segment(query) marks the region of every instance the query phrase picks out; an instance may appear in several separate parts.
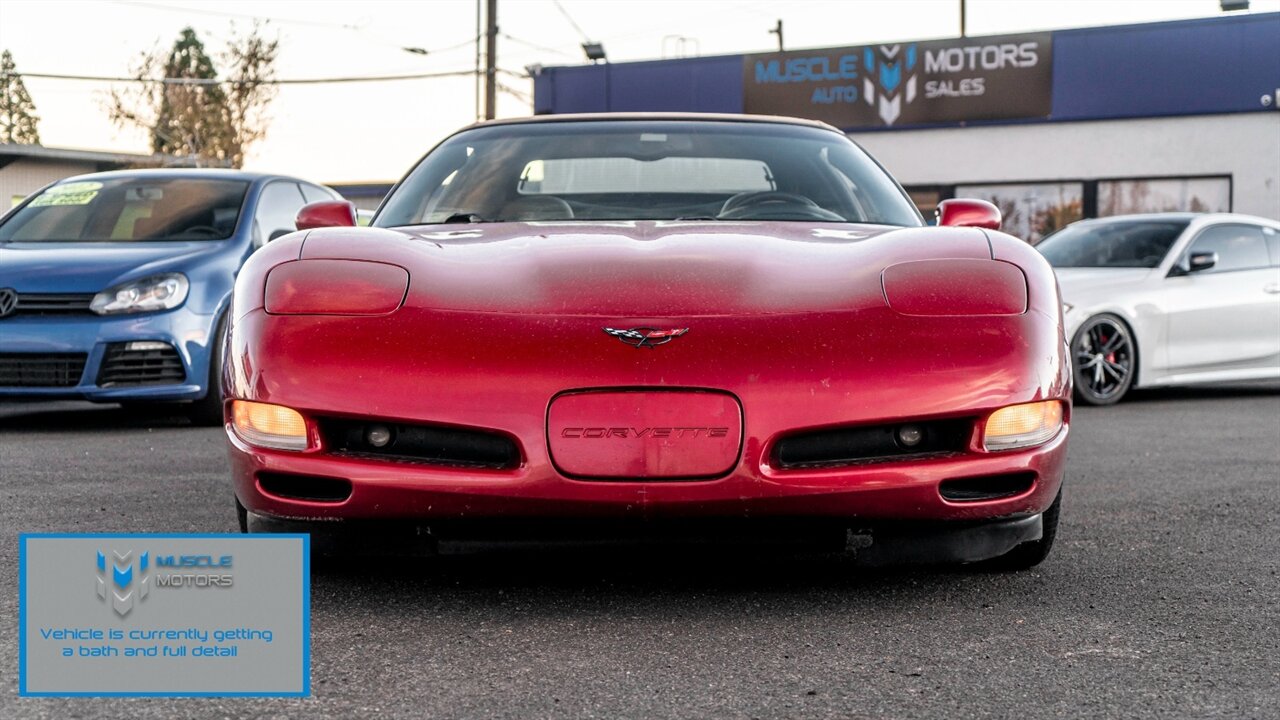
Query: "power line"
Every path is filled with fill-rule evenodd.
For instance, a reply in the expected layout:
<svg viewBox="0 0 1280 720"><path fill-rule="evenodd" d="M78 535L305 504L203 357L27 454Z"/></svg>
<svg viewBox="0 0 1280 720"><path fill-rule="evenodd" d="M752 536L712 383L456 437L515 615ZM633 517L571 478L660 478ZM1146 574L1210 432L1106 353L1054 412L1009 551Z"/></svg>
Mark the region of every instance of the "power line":
<svg viewBox="0 0 1280 720"><path fill-rule="evenodd" d="M498 82L497 87L499 90L509 94L514 97L526 103L532 103L533 98L527 93L523 92L503 83Z"/></svg>
<svg viewBox="0 0 1280 720"><path fill-rule="evenodd" d="M466 47L471 45L479 40L481 36L477 35L462 42L452 45L440 48L432 49L428 49L428 53L441 53Z"/></svg>
<svg viewBox="0 0 1280 720"><path fill-rule="evenodd" d="M559 0L552 0L553 4L578 33L584 41L589 41L591 40L563 6Z"/></svg>
<svg viewBox="0 0 1280 720"><path fill-rule="evenodd" d="M109 0L115 4L158 10L177 12L184 14L195 14L220 17L262 20L284 24L290 24L359 31L364 31L362 27L352 24L329 23L311 20L272 17L188 7L177 7L137 0Z"/></svg>
<svg viewBox="0 0 1280 720"><path fill-rule="evenodd" d="M515 43L538 51L552 53L571 58L576 58L577 56L558 49L540 45L518 38L503 32L502 37Z"/></svg>
<svg viewBox="0 0 1280 720"><path fill-rule="evenodd" d="M357 24L330 23L321 21L247 14L215 10L171 6L139 0L108 0L115 4L139 8L219 17L257 20L287 25L294 25L341 30L362 34L378 42L393 46L402 46L402 43L371 30L365 26ZM470 45L476 41L474 37L465 41L444 47L427 50L421 54L444 53Z"/></svg>
<svg viewBox="0 0 1280 720"><path fill-rule="evenodd" d="M182 85L195 86L236 85L252 84L276 86L398 81L463 76L470 76L474 74L473 70L373 76L362 76L241 81L210 78L144 78L79 75L23 72L20 76L28 78L97 82L130 82L146 84Z"/></svg>

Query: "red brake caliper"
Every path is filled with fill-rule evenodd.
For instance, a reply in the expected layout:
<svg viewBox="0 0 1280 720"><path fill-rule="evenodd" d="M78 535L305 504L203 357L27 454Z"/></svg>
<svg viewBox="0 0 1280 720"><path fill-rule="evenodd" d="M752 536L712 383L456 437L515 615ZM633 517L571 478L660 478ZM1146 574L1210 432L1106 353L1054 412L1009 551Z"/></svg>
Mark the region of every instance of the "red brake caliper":
<svg viewBox="0 0 1280 720"><path fill-rule="evenodd" d="M1101 347L1105 347L1108 342L1109 342L1109 338L1105 336L1101 336ZM1114 352L1107 354L1106 358L1107 362L1114 362Z"/></svg>

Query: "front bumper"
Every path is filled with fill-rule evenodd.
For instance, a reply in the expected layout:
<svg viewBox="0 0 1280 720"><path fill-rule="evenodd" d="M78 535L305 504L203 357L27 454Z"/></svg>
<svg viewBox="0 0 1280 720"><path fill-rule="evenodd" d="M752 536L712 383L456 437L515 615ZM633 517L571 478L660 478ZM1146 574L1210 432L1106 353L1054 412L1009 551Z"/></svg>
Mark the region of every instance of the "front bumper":
<svg viewBox="0 0 1280 720"><path fill-rule="evenodd" d="M456 520L498 518L630 518L650 520L688 518L825 518L851 522L910 521L986 521L1027 517L1044 512L1058 494L1065 468L1068 425L1050 442L1033 449L995 453L963 453L951 456L812 470L779 470L768 467L760 440L747 438L742 456L731 473L719 479L692 481L583 481L562 476L549 462L527 462L511 470L473 470L329 455L322 451L299 453L250 448L227 426L236 497L251 512L262 516L308 520ZM939 488L945 480L1029 473L1033 480L1026 492L991 500L956 502L943 497ZM350 482L350 495L338 501L314 501L274 494L263 488L262 478L276 475L339 478Z"/></svg>
<svg viewBox="0 0 1280 720"><path fill-rule="evenodd" d="M133 315L111 316L22 316L0 320L0 355L17 354L82 354L86 356L83 370L76 384L56 387L12 385L0 385L0 397L19 398L75 398L101 402L125 400L197 400L207 394L211 348L210 342L217 316L194 313L184 306L171 311ZM175 348L185 371L184 379L160 384L99 386L98 379L109 344L131 341L158 341L167 343Z"/></svg>
<svg viewBox="0 0 1280 720"><path fill-rule="evenodd" d="M271 316L256 308L233 319L224 378L228 397L292 407L310 419L375 420L484 431L511 438L519 447L519 461L502 469L458 468L330 451L318 436L305 453L250 448L228 428L235 494L249 511L265 516L318 520L540 518L829 518L864 521L991 521L1044 513L1056 496L1063 476L1070 416L1059 435L1034 449L984 452L973 431L964 451L836 467L775 467L772 458L779 439L803 431L951 419L979 419L1003 406L1052 399L1068 402L1070 381L1057 319L1037 314L974 319L899 316L883 306L848 312L740 317L622 318L620 326L698 328L660 351L637 349L601 335L601 318L455 313L403 308L390 318ZM713 408L683 419L655 415L652 407L633 422L622 405L611 409L618 426L721 425L741 429L741 446L727 464L690 471L697 479L656 478L655 473L603 478L599 468L565 467L548 434L559 431L558 399L583 390L725 393L737 398L741 423L712 421ZM990 499L957 503L941 496L944 481L1015 474L1031 479L1024 490ZM271 490L279 481L309 483L308 478L333 478L342 491L321 502ZM598 424L589 408L579 410L588 426Z"/></svg>

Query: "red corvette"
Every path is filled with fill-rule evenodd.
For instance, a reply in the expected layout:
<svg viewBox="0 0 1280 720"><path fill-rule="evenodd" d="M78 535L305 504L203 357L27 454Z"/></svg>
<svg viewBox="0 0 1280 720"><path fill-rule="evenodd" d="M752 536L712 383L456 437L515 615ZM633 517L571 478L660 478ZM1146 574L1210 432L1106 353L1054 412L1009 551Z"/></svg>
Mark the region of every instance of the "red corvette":
<svg viewBox="0 0 1280 720"><path fill-rule="evenodd" d="M895 180L844 135L824 124L776 118L700 115L606 115L489 122L460 131L433 149L391 193L368 228L356 228L351 205L326 201L302 209L297 232L271 243L251 258L238 277L225 357L226 423L241 527L249 531L306 530L331 538L404 527L432 541L484 534L531 537L583 528L611 535L675 528L779 537L815 536L848 545L863 562L987 562L1003 568L1030 567L1045 558L1054 540L1067 447L1071 386L1058 291L1052 269L1030 246L998 231L999 211L982 201L947 201L929 228Z"/></svg>

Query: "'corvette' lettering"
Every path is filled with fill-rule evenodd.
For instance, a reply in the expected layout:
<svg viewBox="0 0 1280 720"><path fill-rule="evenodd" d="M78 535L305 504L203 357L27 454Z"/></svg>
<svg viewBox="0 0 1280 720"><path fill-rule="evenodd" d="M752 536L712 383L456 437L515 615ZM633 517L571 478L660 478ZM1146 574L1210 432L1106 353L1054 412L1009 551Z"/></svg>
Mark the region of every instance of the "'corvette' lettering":
<svg viewBox="0 0 1280 720"><path fill-rule="evenodd" d="M598 439L619 438L623 439L668 438L726 438L729 430L727 427L647 427L643 428L625 427L567 427L561 430L562 438L583 439Z"/></svg>

